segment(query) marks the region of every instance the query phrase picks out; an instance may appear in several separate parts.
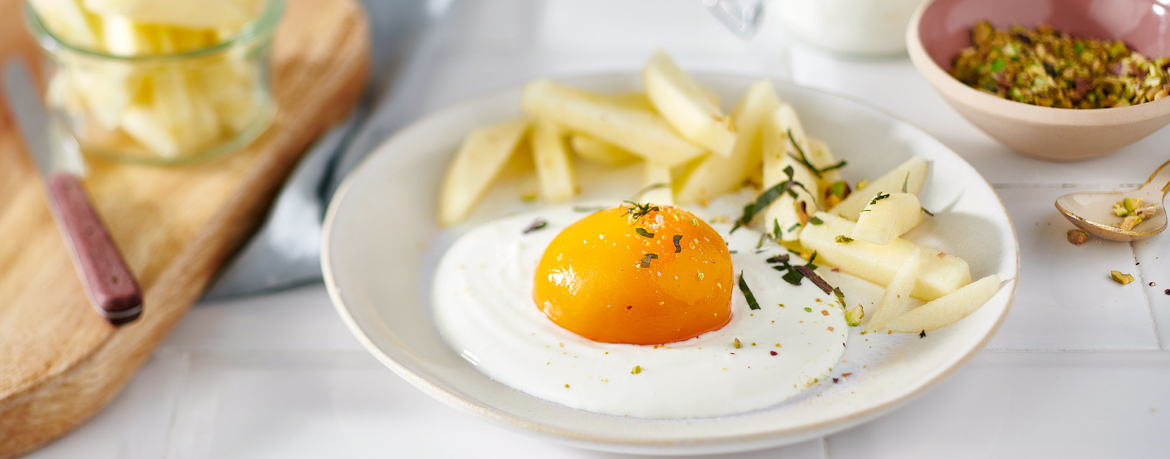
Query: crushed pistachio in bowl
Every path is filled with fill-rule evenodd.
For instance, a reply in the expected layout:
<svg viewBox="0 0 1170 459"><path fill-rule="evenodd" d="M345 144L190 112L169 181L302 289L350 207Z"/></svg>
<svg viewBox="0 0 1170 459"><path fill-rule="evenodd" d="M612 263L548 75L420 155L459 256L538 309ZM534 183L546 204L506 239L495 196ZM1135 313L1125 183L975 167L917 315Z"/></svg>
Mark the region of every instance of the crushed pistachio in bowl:
<svg viewBox="0 0 1170 459"><path fill-rule="evenodd" d="M1008 30L996 30L988 21L975 22L971 32L972 47L964 48L955 59L951 75L968 86L1010 100L1045 107L1091 109L1129 106L1160 99L1170 94L1169 57L1148 58L1132 50L1123 42L1074 37L1042 24L1031 30L1015 24Z"/></svg>

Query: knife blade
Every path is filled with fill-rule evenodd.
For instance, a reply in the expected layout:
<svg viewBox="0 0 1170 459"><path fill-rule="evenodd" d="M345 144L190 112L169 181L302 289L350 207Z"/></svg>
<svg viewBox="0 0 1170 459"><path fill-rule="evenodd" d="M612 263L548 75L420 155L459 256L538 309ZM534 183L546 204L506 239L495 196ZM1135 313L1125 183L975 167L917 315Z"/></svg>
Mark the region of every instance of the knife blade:
<svg viewBox="0 0 1170 459"><path fill-rule="evenodd" d="M56 161L48 131L51 125L27 66L19 59L13 59L4 67L4 89L17 126L44 180L50 209L66 244L76 270L89 299L95 310L113 325L120 325L138 319L143 309L142 292L76 175Z"/></svg>

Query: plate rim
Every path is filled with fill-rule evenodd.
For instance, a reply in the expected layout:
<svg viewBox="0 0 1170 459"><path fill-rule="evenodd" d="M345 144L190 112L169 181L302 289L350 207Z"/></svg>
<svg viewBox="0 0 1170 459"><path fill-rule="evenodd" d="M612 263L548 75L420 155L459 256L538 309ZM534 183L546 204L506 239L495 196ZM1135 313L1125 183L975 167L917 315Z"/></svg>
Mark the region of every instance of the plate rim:
<svg viewBox="0 0 1170 459"><path fill-rule="evenodd" d="M465 399L407 368L382 351L368 336L349 311L334 277L330 254L335 218L357 175L377 155L389 145L436 118L476 106L486 100L522 89L529 79L521 83L508 83L444 105L428 112L395 131L371 149L345 177L330 200L322 225L320 261L324 283L332 304L349 331L365 349L397 375L419 390L451 407L483 417L494 424L556 440L565 440L594 449L631 452L620 447L675 447L697 445L711 446L750 443L778 446L777 437L807 438L818 434L828 435L876 418L921 395L952 375L982 351L999 330L1014 304L1021 266L1019 236L1005 204L990 182L962 156L926 130L876 105L849 95L800 84L792 80L772 76L721 72L689 72L689 74L706 78L754 81L763 79L841 99L866 107L905 125L941 145L960 162L970 168L995 197L1011 231L1014 242L1015 276L1006 280L1011 286L1003 311L992 326L979 342L947 368L906 394L843 417L795 427L767 430L752 433L665 440L643 439L582 433L571 429L551 426L506 413L495 408ZM637 76L637 70L628 70L541 77L568 84L574 81Z"/></svg>

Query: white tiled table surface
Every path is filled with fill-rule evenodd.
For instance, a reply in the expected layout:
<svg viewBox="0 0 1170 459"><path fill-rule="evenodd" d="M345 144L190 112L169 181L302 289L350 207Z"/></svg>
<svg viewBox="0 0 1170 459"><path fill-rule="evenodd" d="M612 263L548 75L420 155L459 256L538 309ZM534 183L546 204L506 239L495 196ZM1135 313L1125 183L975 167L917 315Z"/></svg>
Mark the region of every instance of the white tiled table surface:
<svg viewBox="0 0 1170 459"><path fill-rule="evenodd" d="M1053 210L1053 198L1068 191L1132 187L1170 155L1170 130L1166 129L1105 159L1072 164L1043 163L1014 155L958 116L928 86L907 60L864 62L837 60L797 46L788 51L762 42L744 44L726 32L695 1L548 1L515 0L456 4L444 32L413 71L428 83L412 97L423 111L535 76L635 69L652 49L665 46L685 68L757 75L788 75L799 83L849 95L879 106L927 130L968 160L997 188L1016 226L1022 247L1022 268L1016 301L1005 323L986 350L944 382L892 414L865 425L815 441L733 457L854 458L1170 457L1170 297L1162 293L1170 284L1170 244L1166 236L1135 244L1092 242L1076 248L1063 240L1069 225ZM611 455L571 449L503 430L439 404L391 373L360 348L336 316L321 284L266 296L196 305L111 406L77 431L30 456L37 458L140 458L607 457ZM1110 268L1134 273L1139 281L1122 287L1107 278Z"/></svg>

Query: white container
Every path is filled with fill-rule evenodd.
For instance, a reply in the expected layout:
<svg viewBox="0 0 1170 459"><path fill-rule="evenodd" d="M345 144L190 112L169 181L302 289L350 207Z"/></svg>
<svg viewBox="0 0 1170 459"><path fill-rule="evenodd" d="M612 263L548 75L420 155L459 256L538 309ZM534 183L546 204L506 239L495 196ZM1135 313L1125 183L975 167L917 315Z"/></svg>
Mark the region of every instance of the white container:
<svg viewBox="0 0 1170 459"><path fill-rule="evenodd" d="M741 3L736 0L705 0L706 4L721 21L735 32L745 38L751 38L760 26L779 29L800 41L835 54L851 57L873 58L896 57L904 55L906 49L904 35L911 16L922 0L772 0Z"/></svg>

